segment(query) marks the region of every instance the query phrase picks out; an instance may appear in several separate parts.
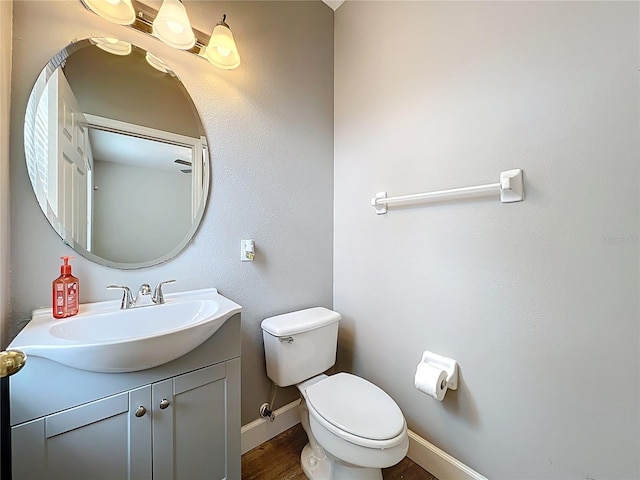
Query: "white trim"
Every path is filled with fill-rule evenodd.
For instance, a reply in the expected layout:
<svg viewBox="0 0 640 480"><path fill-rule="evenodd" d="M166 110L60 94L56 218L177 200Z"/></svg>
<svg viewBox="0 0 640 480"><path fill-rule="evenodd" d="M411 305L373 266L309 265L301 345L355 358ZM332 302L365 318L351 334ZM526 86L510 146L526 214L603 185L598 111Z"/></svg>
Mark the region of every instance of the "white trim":
<svg viewBox="0 0 640 480"><path fill-rule="evenodd" d="M407 457L436 477L440 480L488 480L488 479L418 435L409 429L409 449Z"/></svg>
<svg viewBox="0 0 640 480"><path fill-rule="evenodd" d="M0 146L0 351L8 344L9 300L10 240L10 212L9 208L10 192L9 163L10 159L10 110L12 42L12 29L13 7L12 2L0 1L0 45Z"/></svg>
<svg viewBox="0 0 640 480"><path fill-rule="evenodd" d="M242 427L241 432L241 453L243 454L267 441L297 424L300 423L300 418L299 409L300 399L299 399L280 408L275 411L276 416L274 422L270 422L268 419L262 418L256 420Z"/></svg>
<svg viewBox="0 0 640 480"><path fill-rule="evenodd" d="M193 148L201 144L201 139L187 136L167 131L160 130L140 125L134 124L92 114L84 113L88 127L92 127L139 137L144 138L161 141L178 145L182 145Z"/></svg>
<svg viewBox="0 0 640 480"><path fill-rule="evenodd" d="M488 479L410 430L408 430L409 446L407 457L436 477L440 480L488 480ZM267 441L294 426L300 422L299 405L299 399L276 410L276 417L274 423L262 418L243 426L241 430L241 453L243 454Z"/></svg>

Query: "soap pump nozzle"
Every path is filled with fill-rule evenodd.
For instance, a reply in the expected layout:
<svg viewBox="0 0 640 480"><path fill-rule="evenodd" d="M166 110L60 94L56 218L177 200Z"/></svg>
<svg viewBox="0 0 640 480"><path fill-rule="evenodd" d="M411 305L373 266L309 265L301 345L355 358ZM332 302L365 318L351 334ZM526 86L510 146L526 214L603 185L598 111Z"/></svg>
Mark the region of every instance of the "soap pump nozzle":
<svg viewBox="0 0 640 480"><path fill-rule="evenodd" d="M70 258L71 259L76 257L74 256L63 256L59 257L63 260L63 263L60 268L60 271L62 275L71 275L72 271L72 266L68 263Z"/></svg>

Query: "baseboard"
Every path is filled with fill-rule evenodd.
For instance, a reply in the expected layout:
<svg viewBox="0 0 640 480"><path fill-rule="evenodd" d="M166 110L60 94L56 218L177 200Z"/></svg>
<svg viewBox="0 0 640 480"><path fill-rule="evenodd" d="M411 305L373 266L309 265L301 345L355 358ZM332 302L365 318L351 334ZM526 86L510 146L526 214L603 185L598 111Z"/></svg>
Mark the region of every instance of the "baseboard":
<svg viewBox="0 0 640 480"><path fill-rule="evenodd" d="M243 454L276 436L286 430L292 427L300 422L299 408L300 398L280 408L275 411L275 420L271 423L268 419L262 418L258 419L242 427L241 432L241 452Z"/></svg>
<svg viewBox="0 0 640 480"><path fill-rule="evenodd" d="M410 430L408 430L409 450L407 455L410 459L435 476L440 480L488 480L488 479ZM241 450L243 454L269 440L300 422L299 409L300 400L299 399L276 410L274 423L262 418L254 421L242 427L241 432Z"/></svg>
<svg viewBox="0 0 640 480"><path fill-rule="evenodd" d="M440 480L488 480L488 479L429 442L410 430L409 431L409 450L407 456L413 461L429 472Z"/></svg>

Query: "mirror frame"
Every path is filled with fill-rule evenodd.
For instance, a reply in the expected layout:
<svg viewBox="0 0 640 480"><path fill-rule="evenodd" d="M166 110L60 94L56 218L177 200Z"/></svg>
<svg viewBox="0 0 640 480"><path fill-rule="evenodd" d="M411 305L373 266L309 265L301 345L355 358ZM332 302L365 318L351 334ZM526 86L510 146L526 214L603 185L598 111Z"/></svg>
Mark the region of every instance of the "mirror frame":
<svg viewBox="0 0 640 480"><path fill-rule="evenodd" d="M194 115L198 121L201 138L205 140L203 155L202 178L203 182L202 199L194 216L191 226L178 244L164 255L147 261L133 263L112 261L101 257L77 244L72 240L65 239L62 234L51 222L43 210L37 197L35 189L28 172L27 173L34 197L39 209L51 227L62 240L67 245L77 253L97 264L113 268L126 270L139 269L158 265L166 262L178 255L191 241L201 224L208 204L212 181L209 148L209 143L201 117L191 96L180 79L171 69L167 73L176 79L182 92L190 101ZM73 40L70 44L58 52L43 68L38 74L38 78L45 71L47 83L51 76L59 67L63 66L69 56L80 49L90 47L96 47L96 42L91 38ZM28 168L27 151L26 118L33 101L38 106L42 96L42 91L35 95L34 88L38 79L37 77L31 89L24 116L25 122L23 130L23 150L25 157L25 168ZM131 49L146 53L147 51L133 44Z"/></svg>

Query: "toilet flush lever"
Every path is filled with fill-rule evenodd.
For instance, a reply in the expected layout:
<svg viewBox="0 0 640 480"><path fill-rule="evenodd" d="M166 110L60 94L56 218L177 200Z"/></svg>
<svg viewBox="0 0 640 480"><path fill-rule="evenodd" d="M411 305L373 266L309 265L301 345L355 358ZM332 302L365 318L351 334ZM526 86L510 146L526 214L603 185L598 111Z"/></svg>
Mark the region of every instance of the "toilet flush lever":
<svg viewBox="0 0 640 480"><path fill-rule="evenodd" d="M294 341L293 337L289 336L287 337L279 337L280 342L286 343L290 344L294 342Z"/></svg>

